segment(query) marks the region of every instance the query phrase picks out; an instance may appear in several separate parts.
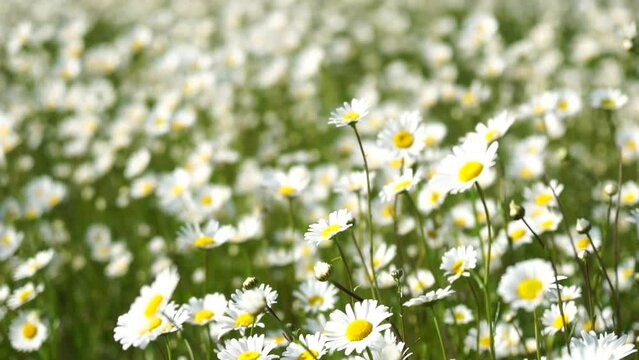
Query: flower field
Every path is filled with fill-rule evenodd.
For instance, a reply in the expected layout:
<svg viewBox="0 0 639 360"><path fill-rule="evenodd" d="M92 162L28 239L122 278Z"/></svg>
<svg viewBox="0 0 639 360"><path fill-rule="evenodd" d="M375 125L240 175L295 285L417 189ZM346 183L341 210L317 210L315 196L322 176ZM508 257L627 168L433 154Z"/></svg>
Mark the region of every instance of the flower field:
<svg viewBox="0 0 639 360"><path fill-rule="evenodd" d="M289 360L521 359L596 360L639 359L636 347L639 319L636 264L639 253L639 48L637 1L551 0L512 1L242 0L134 1L112 0L7 0L0 3L0 277L0 359Z"/></svg>

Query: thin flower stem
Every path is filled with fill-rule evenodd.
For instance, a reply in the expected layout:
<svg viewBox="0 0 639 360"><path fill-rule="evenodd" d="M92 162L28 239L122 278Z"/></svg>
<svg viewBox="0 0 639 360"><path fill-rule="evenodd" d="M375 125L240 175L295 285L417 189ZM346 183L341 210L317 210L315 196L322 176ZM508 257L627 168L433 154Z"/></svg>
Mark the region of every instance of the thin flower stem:
<svg viewBox="0 0 639 360"><path fill-rule="evenodd" d="M344 254L338 239L336 239L335 242L337 246L339 253L345 268L349 287L349 293L352 288L353 290L353 284L351 272L346 258ZM352 299L351 302L352 304Z"/></svg>
<svg viewBox="0 0 639 360"><path fill-rule="evenodd" d="M355 237L354 231L350 231L352 240L355 247L362 263L362 264L366 272L366 277L369 282L369 284L371 287L371 292L374 299L378 299L379 295L378 289L377 288L373 282L373 280L371 275L372 274L367 271L368 266L362 251L361 250ZM371 268L371 272L373 271Z"/></svg>
<svg viewBox="0 0 639 360"><path fill-rule="evenodd" d="M195 359L191 346L189 342L185 336L182 336L183 339L187 348L187 351L189 355L189 359L191 360L195 360Z"/></svg>
<svg viewBox="0 0 639 360"><path fill-rule="evenodd" d="M288 204L290 220L290 225L292 229L296 229L297 228L296 223L294 209L294 203L293 205L294 198L290 197L288 197Z"/></svg>
<svg viewBox="0 0 639 360"><path fill-rule="evenodd" d="M617 202L615 211L613 243L614 253L614 265L615 285L615 289L619 290L619 284L618 267L620 258L619 235L619 218L621 202L621 186L623 179L623 172L621 148L618 148L619 159L618 172L618 178L617 189L619 189L617 193ZM621 333L621 307L617 296L616 307L616 313L617 317L616 328L617 333Z"/></svg>
<svg viewBox="0 0 639 360"><path fill-rule="evenodd" d="M419 229L419 234L420 234L422 247L423 251L421 257L429 257L428 261L430 265L432 259L430 259L431 253L428 248L427 241L425 236L424 229L423 220L419 211L409 192L405 190L403 193L407 199L412 211L414 216L417 221Z"/></svg>
<svg viewBox="0 0 639 360"><path fill-rule="evenodd" d="M363 161L365 171L366 175L367 189L368 221L369 236L370 244L370 258L373 277L375 288L377 288L377 278L375 270L373 265L374 243L372 213L372 194L370 180L370 174L367 160L360 135L354 122L351 126L353 129L357 139Z"/></svg>
<svg viewBox="0 0 639 360"><path fill-rule="evenodd" d="M442 359L447 360L446 352L439 326L436 314L435 313L433 306L429 306L430 309L433 317L433 321L438 339L439 341L440 348L442 355Z"/></svg>
<svg viewBox="0 0 639 360"><path fill-rule="evenodd" d="M398 310L401 325L402 329L402 338L407 339L406 336L407 336L404 318L403 307L403 299L402 288L400 280L400 278L396 278L395 280L397 289L397 293L399 304L399 312ZM408 340L404 341L407 343L407 341Z"/></svg>
<svg viewBox="0 0 639 360"><path fill-rule="evenodd" d="M481 319L480 302L480 301L474 288L470 279L466 278L468 283L468 287L469 287L475 302L476 308L476 330L477 328L476 337L476 355L478 359L480 352L480 336L479 332Z"/></svg>
<svg viewBox="0 0 639 360"><path fill-rule="evenodd" d="M618 310L620 307L619 301L618 294L614 287L612 282L606 271L603 261L596 247L593 242L591 237L589 233L586 233L590 243L599 265L601 272L609 287L611 291L611 295L615 306L615 313L614 322L616 329L619 325L618 322L620 321Z"/></svg>
<svg viewBox="0 0 639 360"><path fill-rule="evenodd" d="M363 301L364 299L347 288L341 284L333 280L329 282L346 294L350 297L353 298L351 299L351 303L352 305L352 299L359 301Z"/></svg>
<svg viewBox="0 0 639 360"><path fill-rule="evenodd" d="M169 344L168 338L165 335L165 344L168 360L171 360L172 358L172 353Z"/></svg>
<svg viewBox="0 0 639 360"><path fill-rule="evenodd" d="M569 334L568 327L564 313L563 303L561 291L559 285L558 273L557 270L556 263L552 255L552 250L544 246L542 239L540 237L533 229L526 220L523 216L521 220L522 220L527 228L533 235L533 236L542 247L547 257L551 264L553 271L558 300L559 309L562 320L564 330L563 335L567 350L570 355L571 351L569 345Z"/></svg>
<svg viewBox="0 0 639 360"><path fill-rule="evenodd" d="M592 293L592 289L590 279L590 267L589 262L587 257L585 260L584 258L584 263L586 278L585 277L586 282L588 301L588 306L589 304L588 311L589 319L594 325L594 306Z"/></svg>
<svg viewBox="0 0 639 360"><path fill-rule="evenodd" d="M490 342L491 358L495 358L496 353L494 343L494 329L490 302L489 289L489 282L488 284L490 269L490 265L492 254L492 229L490 216L483 191L478 182L474 183L483 206L486 217L486 219L488 230L488 242L483 282L483 286L482 290L484 295L486 318L491 333Z"/></svg>
<svg viewBox="0 0 639 360"><path fill-rule="evenodd" d="M538 318L537 309L535 308L533 312L534 326L535 335L536 347L536 356L537 360L541 360L541 348L540 331L538 322Z"/></svg>

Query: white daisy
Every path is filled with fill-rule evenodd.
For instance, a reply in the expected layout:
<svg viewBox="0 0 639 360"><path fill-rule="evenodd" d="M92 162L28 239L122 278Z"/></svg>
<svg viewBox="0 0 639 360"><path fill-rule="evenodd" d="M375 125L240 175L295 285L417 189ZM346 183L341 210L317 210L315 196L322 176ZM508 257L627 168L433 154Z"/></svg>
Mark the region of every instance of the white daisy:
<svg viewBox="0 0 639 360"><path fill-rule="evenodd" d="M544 260L538 259L530 259L518 263L507 268L499 283L497 292L503 299L515 309L522 308L528 311L532 311L541 304L547 291L554 282L554 273L550 264Z"/></svg>
<svg viewBox="0 0 639 360"><path fill-rule="evenodd" d="M504 136L515 120L514 116L506 111L502 111L494 117L489 119L486 124L480 123L476 125L475 131L478 135L484 139L488 143L494 141Z"/></svg>
<svg viewBox="0 0 639 360"><path fill-rule="evenodd" d="M192 297L189 301L187 307L190 315L189 322L196 325L203 325L221 318L227 309L228 302L223 294L217 293L212 294L207 294L203 299L199 299Z"/></svg>
<svg viewBox="0 0 639 360"><path fill-rule="evenodd" d="M384 305L378 305L378 302L374 300L363 300L365 301L355 303L353 308L350 304L346 304L346 313L339 310L333 311L330 315L330 319L326 324L324 331L327 340L326 343L327 348L335 350L343 350L347 356L354 352L361 353L366 349L372 347L381 336L381 332L389 328L391 324L382 324L383 321L392 315Z"/></svg>
<svg viewBox="0 0 639 360"><path fill-rule="evenodd" d="M461 325L466 324L474 320L473 312L466 306L461 304L454 307L449 311L445 311L444 316L444 323L451 325L456 324Z"/></svg>
<svg viewBox="0 0 639 360"><path fill-rule="evenodd" d="M332 238L337 234L342 232L351 227L353 223L349 223L353 220L351 213L346 209L340 209L329 214L328 221L321 219L317 222L310 225L307 231L304 235L305 240L310 242L318 246L319 244Z"/></svg>
<svg viewBox="0 0 639 360"><path fill-rule="evenodd" d="M178 233L178 242L181 247L186 248L210 249L216 247L217 247L229 241L234 232L232 227L228 225L220 226L219 222L211 218L202 229L199 224L193 223L182 226Z"/></svg>
<svg viewBox="0 0 639 360"><path fill-rule="evenodd" d="M569 324L574 321L577 314L577 308L573 301L563 302L563 318L558 304L552 304L550 308L545 310L541 320L544 327L544 334L553 334L564 330L564 326Z"/></svg>
<svg viewBox="0 0 639 360"><path fill-rule="evenodd" d="M405 191L409 191L417 184L421 181L421 177L422 175L421 170L417 170L414 174L413 171L410 167L400 176L394 179L386 185L383 188L380 194L381 200L384 202L392 202L397 194L401 193Z"/></svg>
<svg viewBox="0 0 639 360"><path fill-rule="evenodd" d="M453 153L445 157L437 168L437 172L431 181L442 190L454 193L462 192L470 188L488 170L493 166L495 159L498 146L497 142L494 142L489 145L479 136L470 134L465 138L464 142L460 145L453 147L452 151Z"/></svg>
<svg viewBox="0 0 639 360"><path fill-rule="evenodd" d="M425 131L421 124L422 120L418 110L411 112L403 112L398 120L392 120L387 123L383 130L379 133L377 141L379 146L388 150L392 153L394 157L401 158L410 158L418 156L425 145Z"/></svg>
<svg viewBox="0 0 639 360"><path fill-rule="evenodd" d="M20 280L26 278L31 277L36 274L36 272L48 265L52 259L55 253L53 249L47 249L39 252L33 257L26 260L15 268L13 276L14 280Z"/></svg>
<svg viewBox="0 0 639 360"><path fill-rule="evenodd" d="M581 335L581 339L575 338L571 339L571 354L568 358L572 360L591 360L596 359L617 360L622 359L637 351L635 347L632 343L627 343L627 335L618 336L614 334L610 333L599 334L599 336L593 331L587 332L582 330Z"/></svg>
<svg viewBox="0 0 639 360"><path fill-rule="evenodd" d="M346 102L344 102L343 106L338 108L331 113L328 123L340 127L352 124L355 124L366 117L369 112L369 105L367 101L363 100L353 99L350 104Z"/></svg>
<svg viewBox="0 0 639 360"><path fill-rule="evenodd" d="M312 313L327 311L333 309L337 298L336 297L338 290L331 284L327 282L322 282L314 280L308 280L301 284L299 289L293 293L294 297L300 302L305 311Z"/></svg>
<svg viewBox="0 0 639 360"><path fill-rule="evenodd" d="M48 336L48 329L44 323L40 318L38 313L34 311L30 311L28 312L20 312L12 322L9 329L9 339L12 347L21 352L31 352L39 349Z"/></svg>
<svg viewBox="0 0 639 360"><path fill-rule="evenodd" d="M319 359L326 353L324 336L320 333L314 333L316 334L302 335L299 336L299 341L305 346L295 343L290 343L282 355L281 360L310 360Z"/></svg>
<svg viewBox="0 0 639 360"><path fill-rule="evenodd" d="M475 268L477 261L477 253L472 246L461 246L449 250L443 255L440 269L445 271L445 275L449 275L447 279L451 283L463 276L467 278L471 274L467 271Z"/></svg>
<svg viewBox="0 0 639 360"><path fill-rule="evenodd" d="M435 290L430 291L425 294L411 299L404 303L403 306L408 307L413 307L432 303L439 300L446 298L452 295L455 291L451 289L451 286L447 286L446 288L442 288Z"/></svg>
<svg viewBox="0 0 639 360"><path fill-rule="evenodd" d="M29 282L19 288L15 289L7 299L7 304L10 309L16 309L28 302L32 300L40 293L44 290L43 284L35 285L31 282Z"/></svg>
<svg viewBox="0 0 639 360"><path fill-rule="evenodd" d="M607 88L605 89L598 89L594 90L591 94L591 106L601 109L608 110L616 110L622 107L626 104L628 100L628 96L623 93L617 89L613 89Z"/></svg>
<svg viewBox="0 0 639 360"><path fill-rule="evenodd" d="M231 339L224 343L224 347L217 355L218 360L265 360L276 359L277 356L269 353L274 349L275 345L274 342L266 341L264 335L255 335L247 338Z"/></svg>

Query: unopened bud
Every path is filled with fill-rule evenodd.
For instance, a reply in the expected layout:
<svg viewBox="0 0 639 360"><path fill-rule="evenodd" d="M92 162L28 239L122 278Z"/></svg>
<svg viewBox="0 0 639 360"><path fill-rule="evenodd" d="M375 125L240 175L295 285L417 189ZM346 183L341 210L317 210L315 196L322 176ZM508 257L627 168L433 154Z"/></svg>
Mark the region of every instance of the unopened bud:
<svg viewBox="0 0 639 360"><path fill-rule="evenodd" d="M604 192L607 196L611 197L617 194L618 190L619 190L617 184L613 182L607 182L604 186Z"/></svg>
<svg viewBox="0 0 639 360"><path fill-rule="evenodd" d="M585 219L581 218L580 217L577 221L576 226L576 231L580 234L586 234L590 231L591 227L591 225L589 221Z"/></svg>
<svg viewBox="0 0 639 360"><path fill-rule="evenodd" d="M314 267L315 278L319 281L324 282L328 280L332 272L332 266L329 264L325 262L318 262Z"/></svg>
<svg viewBox="0 0 639 360"><path fill-rule="evenodd" d="M249 290L255 288L258 284L258 282L256 278L254 277L249 277L245 279L242 285L242 288L245 290Z"/></svg>
<svg viewBox="0 0 639 360"><path fill-rule="evenodd" d="M391 276L397 281L403 277L404 273L402 269L396 269L391 272Z"/></svg>
<svg viewBox="0 0 639 360"><path fill-rule="evenodd" d="M511 201L509 205L509 214L512 219L516 220L520 220L524 218L525 214L525 210L524 208L513 201Z"/></svg>

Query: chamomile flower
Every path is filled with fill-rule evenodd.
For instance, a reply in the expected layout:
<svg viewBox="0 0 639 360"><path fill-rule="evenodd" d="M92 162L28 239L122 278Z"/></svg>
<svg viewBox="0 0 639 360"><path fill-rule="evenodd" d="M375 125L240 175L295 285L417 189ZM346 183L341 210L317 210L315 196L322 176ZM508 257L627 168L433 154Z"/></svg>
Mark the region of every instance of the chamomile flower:
<svg viewBox="0 0 639 360"><path fill-rule="evenodd" d="M553 334L564 330L564 326L573 322L577 313L577 308L573 301L563 302L563 318L558 304L552 304L550 308L545 310L541 320L544 327L544 334Z"/></svg>
<svg viewBox="0 0 639 360"><path fill-rule="evenodd" d="M477 261L477 253L472 246L461 246L449 250L443 255L440 269L445 271L445 275L448 275L447 279L451 283L463 276L467 278L471 274L467 271L475 268Z"/></svg>
<svg viewBox="0 0 639 360"><path fill-rule="evenodd" d="M533 224L531 225L537 234L542 234L546 232L552 232L556 230L563 219L561 213L551 210L546 209L541 211L541 212L537 217L533 218Z"/></svg>
<svg viewBox="0 0 639 360"><path fill-rule="evenodd" d="M391 324L382 324L383 321L392 315L386 306L380 305L374 300L365 300L360 302L355 303L353 308L350 304L346 304L346 313L340 310L336 310L330 314L330 319L326 324L324 331L326 338L326 347L330 349L344 351L347 356L354 352L361 353L372 346L381 336L381 332L389 328Z"/></svg>
<svg viewBox="0 0 639 360"><path fill-rule="evenodd" d="M514 249L524 244L531 243L532 241L532 234L525 224L521 221L512 221L508 223L507 233L509 237L512 242Z"/></svg>
<svg viewBox="0 0 639 360"><path fill-rule="evenodd" d="M464 342L467 349L476 349L477 343L477 339L479 339L479 349L481 352L488 351L491 346L491 338L492 336L490 328L488 324L485 320L482 320L479 325L479 329L475 328L471 328L468 332L468 334L465 339Z"/></svg>
<svg viewBox="0 0 639 360"><path fill-rule="evenodd" d="M406 360L412 356L412 354L404 342L398 341L390 328L384 331L383 336L373 345L372 350L373 360Z"/></svg>
<svg viewBox="0 0 639 360"><path fill-rule="evenodd" d="M447 129L445 125L441 123L437 122L429 122L423 126L424 132L424 144L426 148L436 147L440 145L447 133Z"/></svg>
<svg viewBox="0 0 639 360"><path fill-rule="evenodd" d="M24 304L32 300L45 289L42 284L34 285L31 281L19 288L15 289L7 299L7 304L9 308L13 310L18 308Z"/></svg>
<svg viewBox="0 0 639 360"><path fill-rule="evenodd" d="M421 179L422 174L420 170L417 170L414 174L412 169L409 168L400 176L394 179L386 185L383 188L380 194L380 196L383 202L392 202L395 196L405 191L410 191Z"/></svg>
<svg viewBox="0 0 639 360"><path fill-rule="evenodd" d="M627 342L627 335L618 336L611 333L597 334L593 331L587 332L582 330L581 335L581 339L577 338L572 338L570 346L571 352L570 359L575 360L605 359L610 360L617 360L622 359L637 351L634 345Z"/></svg>
<svg viewBox="0 0 639 360"><path fill-rule="evenodd" d="M504 301L516 309L522 308L528 311L532 311L541 304L547 291L554 282L554 274L551 265L546 261L539 259L530 259L518 263L507 268L499 283L497 291Z"/></svg>
<svg viewBox="0 0 639 360"><path fill-rule="evenodd" d="M343 232L352 226L352 214L346 209L340 209L329 214L328 221L324 219L321 219L317 222L310 225L307 231L304 235L304 239L318 246L323 242L329 240L339 233Z"/></svg>
<svg viewBox="0 0 639 360"><path fill-rule="evenodd" d="M331 310L334 308L337 297L336 297L338 290L331 284L327 282L322 282L315 280L308 280L301 284L299 289L293 293L294 297L300 302L304 310L311 313L321 312Z"/></svg>
<svg viewBox="0 0 639 360"><path fill-rule="evenodd" d="M549 207L556 206L555 193L558 197L562 193L564 186L554 179L549 181L549 185L545 185L544 183L538 182L534 184L529 188L524 189L524 197L527 202L533 203L537 206L544 206Z"/></svg>
<svg viewBox="0 0 639 360"><path fill-rule="evenodd" d="M471 134L465 138L464 142L460 145L453 147L452 151L453 153L445 157L437 168L437 172L431 181L442 190L453 193L459 193L468 189L486 173L493 166L495 159L498 145L495 141L489 145L481 138L476 135Z"/></svg>
<svg viewBox="0 0 639 360"><path fill-rule="evenodd" d="M22 242L24 235L22 232L17 231L11 226L0 226L0 261L5 260L14 254Z"/></svg>
<svg viewBox="0 0 639 360"><path fill-rule="evenodd" d="M451 310L444 313L444 321L446 324L453 325L455 324L460 325L466 324L474 320L472 312L467 306L461 304L452 308Z"/></svg>
<svg viewBox="0 0 639 360"><path fill-rule="evenodd" d="M41 319L38 313L34 311L30 311L28 312L20 312L12 322L9 328L9 339L12 347L21 352L31 352L39 349L48 336L48 329L44 322Z"/></svg>
<svg viewBox="0 0 639 360"><path fill-rule="evenodd" d="M224 347L217 355L218 360L265 360L276 359L277 355L269 354L275 347L275 343L265 340L265 335L254 335L250 337L237 339L230 339L224 343Z"/></svg>
<svg viewBox="0 0 639 360"><path fill-rule="evenodd" d="M594 90L591 94L591 106L595 108L606 110L616 110L622 107L626 104L628 100L628 96L619 90L615 89L606 88L604 89L598 89Z"/></svg>
<svg viewBox="0 0 639 360"><path fill-rule="evenodd" d="M16 267L13 276L14 280L19 280L31 277L36 274L36 272L48 265L52 259L55 253L53 249L47 249L39 252L33 257L26 260L22 263Z"/></svg>
<svg viewBox="0 0 639 360"><path fill-rule="evenodd" d="M418 193L417 205L419 210L427 214L435 209L439 208L444 201L446 197L446 192L440 189L433 183L429 183Z"/></svg>
<svg viewBox="0 0 639 360"><path fill-rule="evenodd" d="M451 289L451 286L446 286L448 287L427 292L426 294L418 296L409 300L402 305L408 307L413 307L432 303L439 300L446 298L452 295L455 291Z"/></svg>
<svg viewBox="0 0 639 360"><path fill-rule="evenodd" d="M401 114L398 120L389 121L378 136L377 142L379 146L388 150L392 153L394 157L407 159L418 156L425 145L425 134L424 129L421 124L421 115L416 111L411 112L405 112Z"/></svg>
<svg viewBox="0 0 639 360"><path fill-rule="evenodd" d="M302 166L294 166L287 172L278 171L274 173L272 184L278 194L286 198L296 197L307 187L310 181L310 175L307 169Z"/></svg>
<svg viewBox="0 0 639 360"><path fill-rule="evenodd" d="M217 293L212 294L208 294L202 299L200 299L193 297L189 300L187 307L190 315L188 322L197 325L204 325L221 318L227 309L228 302L223 294Z"/></svg>
<svg viewBox="0 0 639 360"><path fill-rule="evenodd" d="M505 134L514 122L515 118L510 113L506 111L502 111L494 117L489 119L486 124L480 123L476 125L475 131L478 135L484 139L488 143L497 140L505 135Z"/></svg>
<svg viewBox="0 0 639 360"><path fill-rule="evenodd" d="M358 99L354 99L349 103L345 102L342 107L338 108L331 113L328 123L340 127L348 125L355 124L366 117L369 112L369 105L367 101Z"/></svg>
<svg viewBox="0 0 639 360"><path fill-rule="evenodd" d="M247 329L259 327L263 329L264 324L260 322L263 316L263 314L252 315L251 313L237 307L231 306L226 311L222 318L221 318L211 326L211 331L216 334L218 339L225 335L227 333L233 330L238 330L243 337Z"/></svg>
<svg viewBox="0 0 639 360"><path fill-rule="evenodd" d="M435 279L432 273L428 270L418 269L415 274L411 274L407 277L407 281L409 288L409 292L414 296L422 294L425 290L429 288L435 284Z"/></svg>
<svg viewBox="0 0 639 360"><path fill-rule="evenodd" d="M151 158L151 154L148 149L144 148L137 151L133 154L131 156L127 162L124 174L126 178L133 178L140 174L145 170L149 163Z"/></svg>
<svg viewBox="0 0 639 360"><path fill-rule="evenodd" d="M195 223L183 225L178 234L178 243L183 247L188 248L209 249L220 246L230 240L230 239L233 234L233 228L228 225L220 226L219 222L211 218L202 229L199 224Z"/></svg>
<svg viewBox="0 0 639 360"><path fill-rule="evenodd" d="M304 346L293 342L289 343L281 358L283 360L310 360L319 359L326 353L325 346L325 338L320 332L315 334L305 335L300 335L299 340Z"/></svg>

